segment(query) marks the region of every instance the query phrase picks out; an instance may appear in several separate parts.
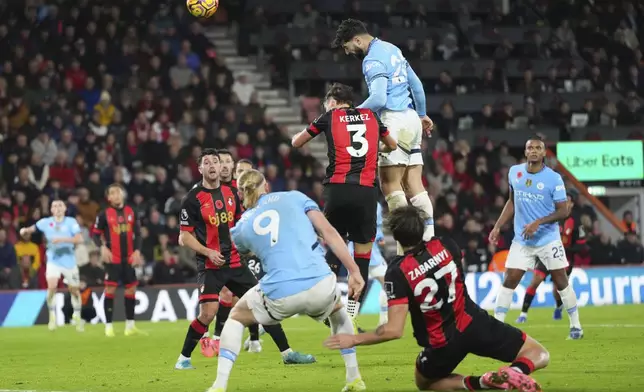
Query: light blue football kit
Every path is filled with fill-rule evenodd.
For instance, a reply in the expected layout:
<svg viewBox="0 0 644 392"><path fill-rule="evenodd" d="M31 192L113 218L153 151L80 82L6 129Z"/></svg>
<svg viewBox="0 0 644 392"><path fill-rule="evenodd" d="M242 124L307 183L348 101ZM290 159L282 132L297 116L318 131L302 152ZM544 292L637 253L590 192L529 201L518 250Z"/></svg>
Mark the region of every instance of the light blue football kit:
<svg viewBox="0 0 644 392"><path fill-rule="evenodd" d="M507 257L506 268L513 268L525 270L534 268L537 261L541 261L549 270L564 268L568 265L560 234L558 222L542 224L531 238L524 238L523 231L526 225L552 214L556 209L556 203L566 202L567 198L564 182L559 174L547 166L537 173L528 173L526 164L519 164L511 167L508 174L508 181L513 193L514 213L514 238Z"/></svg>
<svg viewBox="0 0 644 392"><path fill-rule="evenodd" d="M268 193L260 197L257 206L244 212L241 219L231 231L233 241L240 253L254 253L261 262L265 275L260 281L259 285L264 295L273 300L291 296L309 290L326 277L333 275L325 260L325 254L318 241L317 235L307 215L310 210L320 211L317 203L298 191Z"/></svg>
<svg viewBox="0 0 644 392"><path fill-rule="evenodd" d="M47 246L46 255L47 259L46 274L47 278L54 278L58 277L62 274L70 285L76 285L78 280L78 271L75 254L75 245L69 242L53 244L52 240L59 238L70 238L82 232L76 219L69 217L64 217L62 221L58 222L52 217L48 217L39 220L35 225L38 230L43 233L47 241Z"/></svg>

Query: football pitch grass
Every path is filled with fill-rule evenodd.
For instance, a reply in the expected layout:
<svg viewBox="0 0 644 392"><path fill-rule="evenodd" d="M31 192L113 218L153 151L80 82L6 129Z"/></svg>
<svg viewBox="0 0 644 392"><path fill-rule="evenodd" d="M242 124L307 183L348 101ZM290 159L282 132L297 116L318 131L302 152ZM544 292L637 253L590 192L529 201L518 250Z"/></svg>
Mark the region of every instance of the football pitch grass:
<svg viewBox="0 0 644 392"><path fill-rule="evenodd" d="M139 392L188 391L206 391L216 376L217 358L203 358L197 349L192 358L197 370L177 371L173 369L189 323L185 320L174 323L138 323L138 327L148 332L148 336L124 337L122 323L115 324L116 338L105 338L102 325L88 325L84 334L77 333L73 327L67 326L50 333L45 326L0 329L0 391L66 392L135 391ZM545 391L640 391L644 384L644 305L581 308L581 317L586 337L579 341L567 341L568 320L552 321L550 309L532 309L528 323L522 326L525 331L546 346L551 354L550 366L534 375ZM268 336L264 336L263 352L259 354L241 353L234 368L228 390L244 392L259 391L340 391L344 384L344 365L339 353L325 349L321 344L330 331L324 326L304 317L284 321L284 327L293 348L316 355L318 363L311 365L287 366L282 364L279 353ZM369 391L414 391L413 374L415 359L420 349L416 346L409 323L403 339L379 345L358 348L359 366ZM456 371L462 374L481 374L486 371L498 368L501 364L491 360L469 356ZM361 316L359 322L364 327L374 327L377 317ZM512 322L518 314L515 310L507 316Z"/></svg>

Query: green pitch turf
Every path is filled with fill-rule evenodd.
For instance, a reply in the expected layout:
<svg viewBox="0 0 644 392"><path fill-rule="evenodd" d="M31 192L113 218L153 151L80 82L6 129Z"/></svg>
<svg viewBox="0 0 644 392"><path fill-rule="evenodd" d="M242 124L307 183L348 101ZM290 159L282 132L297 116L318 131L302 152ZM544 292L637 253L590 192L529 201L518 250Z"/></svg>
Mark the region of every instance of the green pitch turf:
<svg viewBox="0 0 644 392"><path fill-rule="evenodd" d="M0 391L72 392L129 391L145 392L184 391L205 391L216 377L217 358L203 358L197 349L192 358L197 370L176 372L173 368L181 347L188 322L182 321L176 323L139 323L138 327L149 332L149 336L123 337L123 324L114 325L118 335L113 339L104 338L102 325L90 325L82 335L69 326L50 332L44 326L16 329L0 328ZM552 322L550 309L531 310L529 323L524 325L525 331L545 345L551 352L551 365L535 375L546 391L640 391L644 384L644 305L582 308L581 319L584 324L585 338L580 341L567 341L568 321ZM322 341L328 334L327 327L301 317L285 321L284 326L293 348L316 355L318 364L303 366L284 366L269 336L264 336L264 351L260 354L241 353L233 372L228 391L250 392L255 391L340 391L344 384L343 362L338 352L329 351L322 347ZM358 349L358 359L363 377L370 391L416 391L413 381L414 362L419 350L408 327L403 340ZM479 374L500 367L498 362L471 356L456 370L463 374ZM376 318L362 316L359 323L365 327L374 326ZM512 311L507 320L514 320L518 314Z"/></svg>

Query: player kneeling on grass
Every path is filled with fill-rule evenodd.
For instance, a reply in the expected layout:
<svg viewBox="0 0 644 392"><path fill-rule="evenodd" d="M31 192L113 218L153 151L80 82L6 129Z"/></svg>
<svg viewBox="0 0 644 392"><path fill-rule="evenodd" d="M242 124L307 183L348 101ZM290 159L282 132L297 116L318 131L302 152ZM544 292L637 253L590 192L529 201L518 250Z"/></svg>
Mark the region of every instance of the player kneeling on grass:
<svg viewBox="0 0 644 392"><path fill-rule="evenodd" d="M549 355L545 348L517 328L496 320L469 298L464 281L461 251L452 239L435 237L428 241L423 241L426 220L423 213L413 206L399 208L390 212L388 226L397 242L403 247L404 253L390 262L385 278L385 286L389 300L389 311L388 322L372 332L355 335L336 335L326 340L325 345L332 349L344 349L361 345L377 344L402 337L408 310L411 315L414 337L423 349L417 359L415 373L416 385L421 390L451 391L455 390L514 389L524 392L541 391L540 387L528 374L548 365ZM468 354L491 358L512 364L480 376L465 376L454 374L454 370Z"/></svg>
<svg viewBox="0 0 644 392"><path fill-rule="evenodd" d="M262 174L254 169L242 174L238 184L247 210L231 232L234 243L241 253L254 254L262 261L265 274L257 286L247 291L232 310L221 335L220 350L216 380L208 392L222 392L226 390L232 368L241 350L244 327L258 323L267 326L274 325L287 318L297 314L305 314L319 321L330 318L333 333L353 334L351 319L342 304L335 277L326 262L324 252L318 241L316 229L350 273L349 286L349 295L355 299L360 295L365 283L342 238L320 211L316 203L298 191L267 193L267 183ZM346 347L342 352L346 368L346 384L343 391L361 391L367 389L359 374L355 347Z"/></svg>

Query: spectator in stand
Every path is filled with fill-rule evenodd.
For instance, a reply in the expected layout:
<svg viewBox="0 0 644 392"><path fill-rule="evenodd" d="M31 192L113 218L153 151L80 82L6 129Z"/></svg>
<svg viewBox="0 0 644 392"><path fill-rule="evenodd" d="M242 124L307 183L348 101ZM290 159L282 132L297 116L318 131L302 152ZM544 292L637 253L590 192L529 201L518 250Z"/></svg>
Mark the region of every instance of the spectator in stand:
<svg viewBox="0 0 644 392"><path fill-rule="evenodd" d="M638 227L634 220L633 212L629 210L627 210L623 213L622 222L626 228L626 232L629 232L637 234L639 231L638 232Z"/></svg>
<svg viewBox="0 0 644 392"><path fill-rule="evenodd" d="M627 232L624 239L619 242L617 248L621 263L622 264L635 264L639 265L644 263L644 247L640 242L638 238L636 233L632 232Z"/></svg>
<svg viewBox="0 0 644 392"><path fill-rule="evenodd" d="M0 228L0 288L5 289L16 289L17 287L12 285L12 278L17 267L17 255L14 246L8 241L6 229Z"/></svg>

